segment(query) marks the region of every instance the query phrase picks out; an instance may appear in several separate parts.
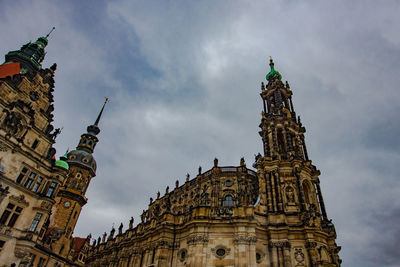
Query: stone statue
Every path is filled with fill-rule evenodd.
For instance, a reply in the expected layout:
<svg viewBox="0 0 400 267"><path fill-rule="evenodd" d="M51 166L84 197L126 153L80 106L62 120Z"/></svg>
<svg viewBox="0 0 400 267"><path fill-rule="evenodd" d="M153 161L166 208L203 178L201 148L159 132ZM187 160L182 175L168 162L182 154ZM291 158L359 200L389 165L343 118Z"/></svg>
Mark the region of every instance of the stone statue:
<svg viewBox="0 0 400 267"><path fill-rule="evenodd" d="M167 185L165 194L168 194L169 192L169 185L168 187Z"/></svg>
<svg viewBox="0 0 400 267"><path fill-rule="evenodd" d="M240 160L240 166L245 167L246 166L244 158L242 157Z"/></svg>
<svg viewBox="0 0 400 267"><path fill-rule="evenodd" d="M113 226L112 229L111 228L109 239L113 239L114 237L115 229Z"/></svg>
<svg viewBox="0 0 400 267"><path fill-rule="evenodd" d="M150 197L150 204L154 203L153 202L153 198L151 197Z"/></svg>
<svg viewBox="0 0 400 267"><path fill-rule="evenodd" d="M146 216L146 212L144 209L141 215L141 222L144 223L145 221Z"/></svg>
<svg viewBox="0 0 400 267"><path fill-rule="evenodd" d="M122 221L118 229L118 235L122 235L122 231L123 227Z"/></svg>
<svg viewBox="0 0 400 267"><path fill-rule="evenodd" d="M93 242L92 247L96 247L96 238Z"/></svg>
<svg viewBox="0 0 400 267"><path fill-rule="evenodd" d="M56 128L54 132L51 134L50 135L50 136L54 141L61 132L63 130L60 128Z"/></svg>
<svg viewBox="0 0 400 267"><path fill-rule="evenodd" d="M100 245L101 241L100 235L97 240L97 245Z"/></svg>
<svg viewBox="0 0 400 267"><path fill-rule="evenodd" d="M102 240L102 243L105 243L107 235L107 234L108 233L104 232Z"/></svg>
<svg viewBox="0 0 400 267"><path fill-rule="evenodd" d="M200 165L198 169L198 174L201 175L202 169L202 167Z"/></svg>
<svg viewBox="0 0 400 267"><path fill-rule="evenodd" d="M288 187L286 193L286 195L288 202L293 203L295 202L295 199L293 189L292 187Z"/></svg>
<svg viewBox="0 0 400 267"><path fill-rule="evenodd" d="M160 197L160 192L158 190L157 195L157 199L161 198Z"/></svg>
<svg viewBox="0 0 400 267"><path fill-rule="evenodd" d="M179 180L176 180L176 181L175 185L177 189L179 186Z"/></svg>
<svg viewBox="0 0 400 267"><path fill-rule="evenodd" d="M217 167L218 165L218 160L216 157L214 160L214 167Z"/></svg>
<svg viewBox="0 0 400 267"><path fill-rule="evenodd" d="M187 172L186 178L186 182L189 182L190 178L189 172L188 174Z"/></svg>
<svg viewBox="0 0 400 267"><path fill-rule="evenodd" d="M133 227L134 219L132 216L129 222L129 229L132 229Z"/></svg>

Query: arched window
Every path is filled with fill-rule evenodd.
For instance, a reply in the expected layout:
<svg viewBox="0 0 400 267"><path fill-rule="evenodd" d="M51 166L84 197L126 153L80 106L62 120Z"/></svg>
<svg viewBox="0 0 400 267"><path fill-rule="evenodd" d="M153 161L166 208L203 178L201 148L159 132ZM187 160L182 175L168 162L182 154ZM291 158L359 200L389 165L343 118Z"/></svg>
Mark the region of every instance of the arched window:
<svg viewBox="0 0 400 267"><path fill-rule="evenodd" d="M232 207L233 205L233 199L231 195L226 195L223 202L223 206L226 207Z"/></svg>

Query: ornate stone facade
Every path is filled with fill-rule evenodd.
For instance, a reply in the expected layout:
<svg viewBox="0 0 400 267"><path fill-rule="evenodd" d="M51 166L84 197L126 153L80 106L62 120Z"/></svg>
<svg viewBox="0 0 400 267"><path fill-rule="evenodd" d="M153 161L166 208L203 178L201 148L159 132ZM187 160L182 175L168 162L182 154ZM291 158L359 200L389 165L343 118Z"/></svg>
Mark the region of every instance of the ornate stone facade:
<svg viewBox="0 0 400 267"><path fill-rule="evenodd" d="M0 68L8 68L11 64L16 72L6 71L8 77L0 77L0 266L82 266L89 247L89 238L75 238L71 236L82 207L86 202L85 193L91 178L95 176L95 169L86 169L86 163L66 158L56 161L54 157L55 153L53 145L57 136L61 130L52 127L53 115L53 100L55 64L47 69L42 69L41 64L45 54L44 49L47 44L47 37L41 37L35 42L24 45L20 50L9 52L6 56L6 61ZM72 177L77 178L76 173L80 173L79 184L72 186L70 182ZM95 165L92 150L82 152L90 155L91 163ZM69 153L80 154L80 148Z"/></svg>
<svg viewBox="0 0 400 267"><path fill-rule="evenodd" d="M199 174L192 179L188 176L185 183L180 186L177 180L175 189L170 192L168 186L163 196L158 193L154 201L151 197L149 207L143 211L140 222L133 228L133 218L129 227L124 233L120 227L118 235L114 237L114 228L106 240L106 234L92 245L87 262L88 266L140 267L145 266L268 266L276 267L315 266L340 266L341 262L338 255L340 248L335 244L336 235L334 227L327 216L319 184L319 172L308 157L304 136L305 129L294 111L292 100L292 92L288 83L282 83L280 74L274 68L274 63L270 60L271 72L267 74L268 85L261 85L261 96L264 106L260 127L260 134L263 141L264 155L256 154L254 166L256 172L246 166L243 158L238 166L220 167L216 158L213 168L203 173L199 170Z"/></svg>

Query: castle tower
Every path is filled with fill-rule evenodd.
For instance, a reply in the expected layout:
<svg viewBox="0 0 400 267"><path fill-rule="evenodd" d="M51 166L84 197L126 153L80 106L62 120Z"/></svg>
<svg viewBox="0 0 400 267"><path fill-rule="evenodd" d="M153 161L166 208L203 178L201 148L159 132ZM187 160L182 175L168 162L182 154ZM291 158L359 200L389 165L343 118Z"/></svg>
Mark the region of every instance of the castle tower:
<svg viewBox="0 0 400 267"><path fill-rule="evenodd" d="M289 262L307 266L340 266L340 260L338 254L340 248L335 244L336 234L335 229L327 215L320 187L319 172L309 159L304 138L305 129L300 121L300 116L297 119L292 100L292 92L288 82L283 83L281 74L274 67L274 63L271 57L270 62L270 72L266 75L267 85L261 84L261 97L263 101L263 110L259 133L262 139L264 151L264 155L258 155L254 166L257 167L260 192L260 204L256 207L258 212L267 216L268 225L267 230L269 234L269 248L272 266L290 266Z"/></svg>
<svg viewBox="0 0 400 267"><path fill-rule="evenodd" d="M48 68L42 68L41 64L45 55L45 48L48 43L48 35L44 37L39 37L36 42L26 44L19 50L9 52L5 57L5 63L0 66L0 209L0 262L8 266L15 264L21 266L29 264L37 264L45 259L44 253L39 247L47 229L47 225L58 189L63 184L68 172L68 165L54 159L55 151L53 145L57 136L61 130L53 127L53 100L55 64Z"/></svg>
<svg viewBox="0 0 400 267"><path fill-rule="evenodd" d="M51 230L60 233L60 238L54 242L52 247L54 251L63 257L73 257L67 253L72 253L71 246L72 235L83 206L87 203L86 192L91 180L96 174L96 162L93 156L94 149L98 141L97 135L101 132L98 126L103 112L108 99L106 98L102 108L94 124L87 127L87 133L82 134L78 145L76 149L66 153L62 159L68 163L69 169L68 177L58 193L56 200L57 204L53 208L53 214L51 222Z"/></svg>

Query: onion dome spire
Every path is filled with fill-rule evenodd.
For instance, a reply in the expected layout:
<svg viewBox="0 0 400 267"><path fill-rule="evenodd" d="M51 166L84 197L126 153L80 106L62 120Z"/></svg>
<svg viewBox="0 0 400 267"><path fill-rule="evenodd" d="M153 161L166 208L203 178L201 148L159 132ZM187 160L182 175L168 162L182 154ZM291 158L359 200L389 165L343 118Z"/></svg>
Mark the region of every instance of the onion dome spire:
<svg viewBox="0 0 400 267"><path fill-rule="evenodd" d="M271 71L270 69L270 72L266 75L266 79L269 81L275 79L279 79L280 81L282 77L281 74L277 71L276 71L274 67L274 63L272 57L270 57L270 63L269 63Z"/></svg>
<svg viewBox="0 0 400 267"><path fill-rule="evenodd" d="M10 51L5 57L5 63L12 63L18 62L21 66L20 73L25 73L38 71L43 68L41 64L43 61L46 53L45 48L48 43L48 38L51 33L55 28L54 26L51 31L44 37L39 37L36 42L30 42L22 46L20 50Z"/></svg>
<svg viewBox="0 0 400 267"><path fill-rule="evenodd" d="M83 134L77 147L77 150L84 150L90 153L93 153L95 147L99 140L96 136L96 135L100 133L100 129L98 126L103 112L106 104L108 102L108 98L106 97L105 96L105 100L100 112L94 124L87 127L87 133Z"/></svg>

